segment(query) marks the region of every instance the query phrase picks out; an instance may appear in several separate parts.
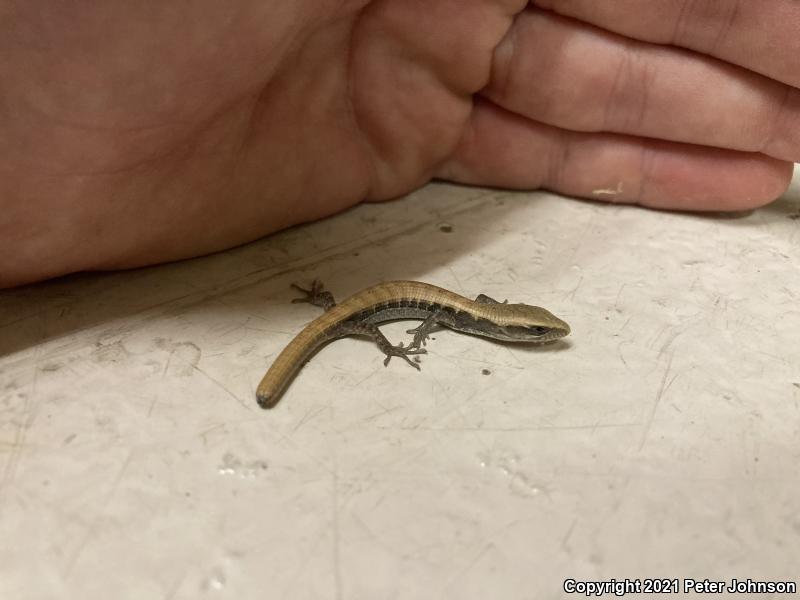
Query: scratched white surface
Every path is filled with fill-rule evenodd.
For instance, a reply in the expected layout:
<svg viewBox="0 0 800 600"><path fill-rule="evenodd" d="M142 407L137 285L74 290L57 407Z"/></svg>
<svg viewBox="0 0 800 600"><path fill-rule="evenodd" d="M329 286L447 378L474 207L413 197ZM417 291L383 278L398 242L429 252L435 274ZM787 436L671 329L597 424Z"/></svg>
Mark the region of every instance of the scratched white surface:
<svg viewBox="0 0 800 600"><path fill-rule="evenodd" d="M368 206L216 256L134 272L76 277L0 294L0 599L190 599L561 598L562 580L657 577L799 579L800 520L800 189L771 206L738 218L674 214L572 200L543 193L520 194L434 184L402 201ZM270 360L318 309L290 303L289 283L320 277L339 298L381 280L408 278L430 281L470 296L481 294L544 305L573 325L570 342L532 351L447 332L436 333L419 374L398 360L385 369L379 352L367 341L341 340L327 347L306 367L275 411L258 410L252 393ZM402 324L385 328L392 340L406 339Z"/></svg>

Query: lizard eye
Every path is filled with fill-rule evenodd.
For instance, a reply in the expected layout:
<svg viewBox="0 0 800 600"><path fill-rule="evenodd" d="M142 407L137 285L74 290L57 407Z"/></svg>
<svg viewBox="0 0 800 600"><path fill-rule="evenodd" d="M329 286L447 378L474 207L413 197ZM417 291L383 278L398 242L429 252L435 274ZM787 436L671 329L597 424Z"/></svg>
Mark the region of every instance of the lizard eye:
<svg viewBox="0 0 800 600"><path fill-rule="evenodd" d="M542 326L510 326L505 329L506 333L511 337L520 340L528 339L533 341L535 339L543 336L550 332L550 328Z"/></svg>

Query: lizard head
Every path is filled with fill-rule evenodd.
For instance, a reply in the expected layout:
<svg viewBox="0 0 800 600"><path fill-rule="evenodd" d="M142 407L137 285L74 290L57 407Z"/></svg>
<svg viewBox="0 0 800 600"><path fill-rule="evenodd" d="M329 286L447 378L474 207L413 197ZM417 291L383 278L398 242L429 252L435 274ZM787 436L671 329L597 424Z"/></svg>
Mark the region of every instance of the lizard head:
<svg viewBox="0 0 800 600"><path fill-rule="evenodd" d="M522 304L508 304L504 306L507 309L505 323L499 327L500 333L506 336L498 339L504 339L508 341L531 342L547 342L567 336L570 332L570 326L547 310L541 307Z"/></svg>
<svg viewBox="0 0 800 600"><path fill-rule="evenodd" d="M549 342L564 337L570 333L570 326L544 308L525 304L495 303L493 307L494 314L492 319L479 318L477 323L473 327L465 326L462 330L478 335L503 341L516 342L539 343Z"/></svg>

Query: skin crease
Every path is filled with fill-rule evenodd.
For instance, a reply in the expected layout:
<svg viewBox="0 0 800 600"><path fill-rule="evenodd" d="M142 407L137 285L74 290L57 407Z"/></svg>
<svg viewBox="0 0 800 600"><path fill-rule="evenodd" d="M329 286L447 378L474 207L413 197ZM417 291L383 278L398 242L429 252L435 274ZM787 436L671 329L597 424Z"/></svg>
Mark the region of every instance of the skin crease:
<svg viewBox="0 0 800 600"><path fill-rule="evenodd" d="M411 191L433 178L518 189L545 188L577 196L682 210L737 210L757 207L775 199L787 188L800 145L800 4L791 0L684 0L551 1L485 0L298 0L279 3L260 0L197 0L191 3L117 0L0 0L0 287L8 287L76 271L133 267L203 254L246 242L286 227L330 215L362 201L386 200ZM617 195L596 195L597 190L618 190Z"/></svg>

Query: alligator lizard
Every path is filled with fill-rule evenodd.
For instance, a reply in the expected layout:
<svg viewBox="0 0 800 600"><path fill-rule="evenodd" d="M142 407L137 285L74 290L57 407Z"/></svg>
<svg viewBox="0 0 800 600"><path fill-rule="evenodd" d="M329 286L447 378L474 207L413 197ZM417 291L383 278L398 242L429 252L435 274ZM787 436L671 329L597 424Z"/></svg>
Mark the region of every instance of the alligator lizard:
<svg viewBox="0 0 800 600"><path fill-rule="evenodd" d="M315 279L310 290L292 285L306 295L292 302L307 302L323 308L326 312L305 327L281 352L262 379L257 389L257 401L262 408L271 408L276 405L287 386L300 369L321 346L332 340L347 336L363 336L372 338L386 356L384 366L395 356L402 358L419 371L419 365L409 359L409 355L423 354L427 351L422 348L434 327L441 325L457 331L509 342L544 343L566 336L570 331L569 325L542 308L523 304L500 303L481 293L474 301L452 292L426 283L411 281L396 281L383 283L364 289L337 305L332 295ZM402 319L423 319L423 324L407 332L414 334L412 342L404 347L402 343L394 347L378 328L379 323Z"/></svg>

